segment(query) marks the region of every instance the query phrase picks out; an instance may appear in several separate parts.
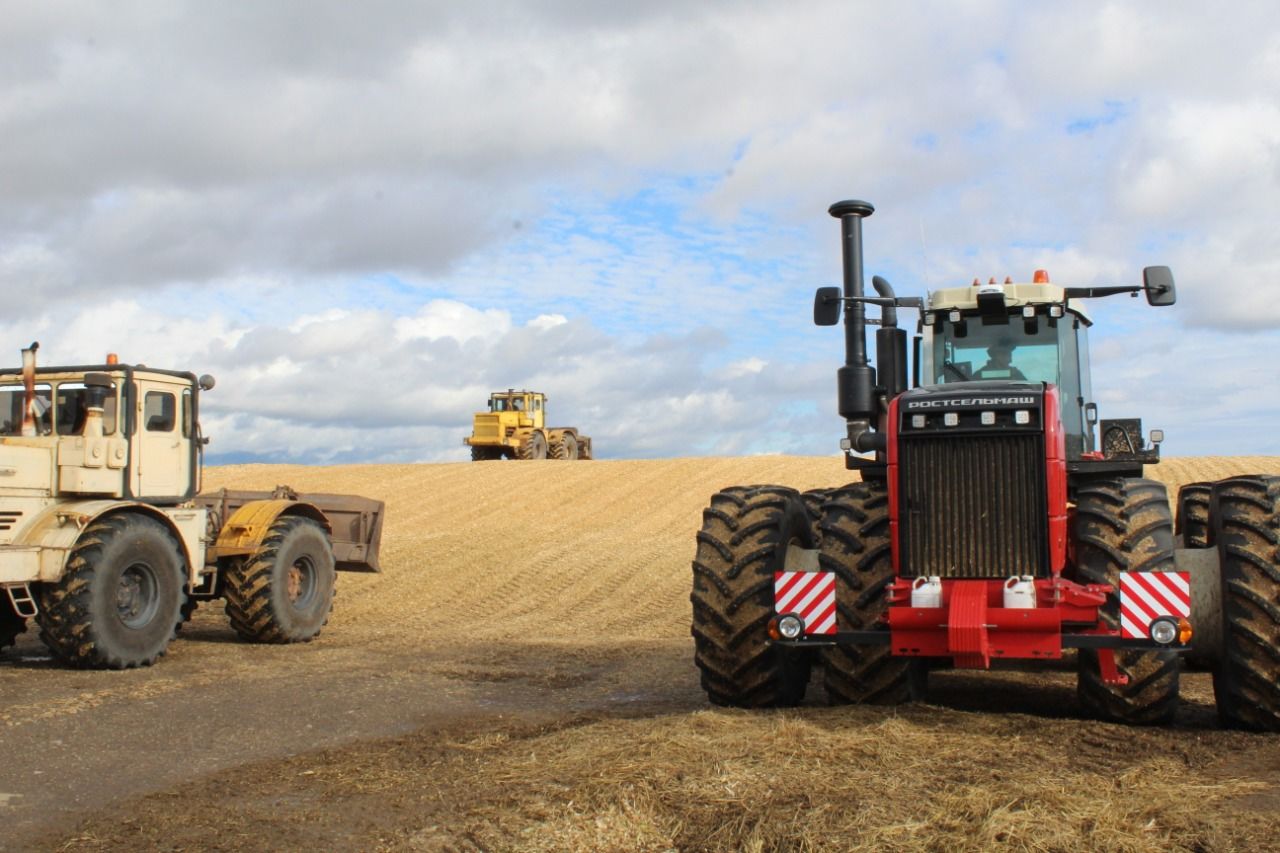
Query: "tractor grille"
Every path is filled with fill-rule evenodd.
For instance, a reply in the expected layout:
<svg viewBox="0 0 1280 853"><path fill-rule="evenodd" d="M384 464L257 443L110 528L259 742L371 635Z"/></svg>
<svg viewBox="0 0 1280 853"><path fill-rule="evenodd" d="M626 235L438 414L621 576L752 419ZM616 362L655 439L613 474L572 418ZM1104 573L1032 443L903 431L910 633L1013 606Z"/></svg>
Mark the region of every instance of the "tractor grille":
<svg viewBox="0 0 1280 853"><path fill-rule="evenodd" d="M1040 433L990 435L914 436L900 440L899 476L901 576L910 577L930 575L955 578L1004 577L1029 574L1039 576L1048 575L1047 521L1044 440Z"/></svg>
<svg viewBox="0 0 1280 853"><path fill-rule="evenodd" d="M473 434L475 438L490 439L498 439L500 436L500 425L498 417L494 415L483 416L477 415L474 421Z"/></svg>

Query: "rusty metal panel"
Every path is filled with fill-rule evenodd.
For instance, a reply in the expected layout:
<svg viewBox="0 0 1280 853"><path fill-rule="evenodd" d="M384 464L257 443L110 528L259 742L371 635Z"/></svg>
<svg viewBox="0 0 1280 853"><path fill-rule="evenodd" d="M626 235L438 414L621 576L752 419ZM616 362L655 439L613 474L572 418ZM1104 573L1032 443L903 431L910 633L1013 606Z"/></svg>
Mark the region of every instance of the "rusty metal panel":
<svg viewBox="0 0 1280 853"><path fill-rule="evenodd" d="M310 504L321 512L330 527L336 566L338 570L374 572L381 571L379 559L380 543L385 506L384 502L359 496L318 493L297 493L284 485L271 492L223 489L198 495L193 499L197 505L206 507L215 515L214 528L219 529L242 507L251 502L283 503L276 506L266 525L298 503ZM227 552L219 546L219 555L226 556Z"/></svg>

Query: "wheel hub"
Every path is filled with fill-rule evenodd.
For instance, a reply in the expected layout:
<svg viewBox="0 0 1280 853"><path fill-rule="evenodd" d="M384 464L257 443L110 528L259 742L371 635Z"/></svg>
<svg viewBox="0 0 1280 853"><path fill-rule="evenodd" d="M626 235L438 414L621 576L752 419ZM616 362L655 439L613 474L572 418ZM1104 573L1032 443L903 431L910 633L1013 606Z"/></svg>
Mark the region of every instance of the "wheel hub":
<svg viewBox="0 0 1280 853"><path fill-rule="evenodd" d="M290 604L297 609L304 609L311 601L315 594L316 584L316 575L314 566L309 558L303 557L294 561L287 572L286 585L287 594Z"/></svg>
<svg viewBox="0 0 1280 853"><path fill-rule="evenodd" d="M116 593L117 612L122 622L129 628L139 628L148 624L156 613L159 603L158 586L155 574L151 567L143 563L136 563L129 566L122 572Z"/></svg>

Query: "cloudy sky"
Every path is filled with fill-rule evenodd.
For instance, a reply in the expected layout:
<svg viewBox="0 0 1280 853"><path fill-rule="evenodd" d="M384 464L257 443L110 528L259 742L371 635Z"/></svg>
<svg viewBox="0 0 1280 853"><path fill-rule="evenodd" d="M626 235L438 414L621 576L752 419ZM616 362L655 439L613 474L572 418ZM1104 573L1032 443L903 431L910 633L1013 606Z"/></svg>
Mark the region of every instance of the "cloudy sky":
<svg viewBox="0 0 1280 853"><path fill-rule="evenodd" d="M460 461L472 413L496 387L545 389L552 419L592 434L600 458L834 452L844 425L835 413L834 374L843 356L840 331L811 326L812 289L839 283L839 227L825 209L839 198L867 198L878 208L864 228L868 267L908 294L1047 267L1055 282L1080 286L1138 282L1143 265L1173 266L1180 303L1161 310L1121 296L1093 303L1095 390L1103 417L1138 416L1167 432L1166 454L1280 454L1280 10L1274 3L912 2L486 2L26 2L0 1L0 344L17 364L19 347L38 338L44 363L97 362L110 350L128 361L215 374L219 386L203 398L211 461Z"/></svg>

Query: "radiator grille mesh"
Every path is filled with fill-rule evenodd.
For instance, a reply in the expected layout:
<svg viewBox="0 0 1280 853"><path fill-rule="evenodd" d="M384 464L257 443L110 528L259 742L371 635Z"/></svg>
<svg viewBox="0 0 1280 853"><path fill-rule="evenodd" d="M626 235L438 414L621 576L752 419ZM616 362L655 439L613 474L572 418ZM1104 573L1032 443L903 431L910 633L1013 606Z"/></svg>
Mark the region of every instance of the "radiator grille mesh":
<svg viewBox="0 0 1280 853"><path fill-rule="evenodd" d="M908 577L931 575L955 578L1005 577L1016 575L1048 576L1045 465L1042 435L1035 434L914 436L900 440L899 475L901 575Z"/></svg>

